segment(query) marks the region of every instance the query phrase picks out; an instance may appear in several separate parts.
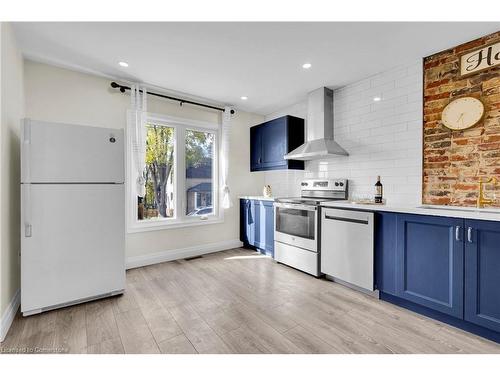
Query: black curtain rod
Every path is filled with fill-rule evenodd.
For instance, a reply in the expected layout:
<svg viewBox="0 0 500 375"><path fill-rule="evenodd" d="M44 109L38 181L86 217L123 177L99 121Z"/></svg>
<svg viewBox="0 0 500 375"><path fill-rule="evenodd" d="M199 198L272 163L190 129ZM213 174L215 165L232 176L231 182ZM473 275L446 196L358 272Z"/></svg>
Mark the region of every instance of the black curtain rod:
<svg viewBox="0 0 500 375"><path fill-rule="evenodd" d="M180 102L181 107L183 105L182 104L186 103L207 108L208 108L225 112L225 109L223 108L218 107L192 101L178 98L161 94L156 93L147 91L147 94L150 95L159 97L171 100ZM117 87L123 94L127 90L131 90L131 87L121 85L115 82L111 82L111 87L116 89ZM231 109L230 113L233 114L236 112L232 109ZM141 92L142 94L142 90L138 90Z"/></svg>

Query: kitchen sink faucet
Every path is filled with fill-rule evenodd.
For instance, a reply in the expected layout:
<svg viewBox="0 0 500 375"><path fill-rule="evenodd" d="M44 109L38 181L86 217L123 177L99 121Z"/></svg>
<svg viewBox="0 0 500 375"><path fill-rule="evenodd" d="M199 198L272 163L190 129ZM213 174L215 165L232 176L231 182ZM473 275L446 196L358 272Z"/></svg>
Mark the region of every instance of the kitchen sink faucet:
<svg viewBox="0 0 500 375"><path fill-rule="evenodd" d="M499 181L496 177L490 177L487 181L483 181L480 177L479 184L479 195L477 201L477 208L483 208L485 204L491 204L495 202L495 200L491 199L486 199L484 196L484 184L493 183L496 185Z"/></svg>

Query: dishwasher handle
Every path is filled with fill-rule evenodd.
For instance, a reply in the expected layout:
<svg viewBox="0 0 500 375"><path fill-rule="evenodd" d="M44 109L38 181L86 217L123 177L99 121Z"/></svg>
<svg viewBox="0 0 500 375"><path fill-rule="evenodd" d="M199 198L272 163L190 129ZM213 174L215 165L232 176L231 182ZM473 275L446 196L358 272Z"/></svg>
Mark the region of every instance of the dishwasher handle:
<svg viewBox="0 0 500 375"><path fill-rule="evenodd" d="M347 222L353 223L362 224L368 225L369 224L368 220L364 220L352 218L342 217L337 216L333 216L326 214L325 214L324 218L330 220L342 221Z"/></svg>

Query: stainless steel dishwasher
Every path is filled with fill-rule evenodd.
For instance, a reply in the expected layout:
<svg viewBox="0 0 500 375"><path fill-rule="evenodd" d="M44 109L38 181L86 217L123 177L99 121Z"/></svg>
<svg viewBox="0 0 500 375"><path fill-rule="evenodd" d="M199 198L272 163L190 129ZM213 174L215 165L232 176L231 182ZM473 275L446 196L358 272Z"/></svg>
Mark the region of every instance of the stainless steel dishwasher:
<svg viewBox="0 0 500 375"><path fill-rule="evenodd" d="M321 212L321 271L334 280L368 291L374 291L374 214L371 212L336 209L322 207Z"/></svg>

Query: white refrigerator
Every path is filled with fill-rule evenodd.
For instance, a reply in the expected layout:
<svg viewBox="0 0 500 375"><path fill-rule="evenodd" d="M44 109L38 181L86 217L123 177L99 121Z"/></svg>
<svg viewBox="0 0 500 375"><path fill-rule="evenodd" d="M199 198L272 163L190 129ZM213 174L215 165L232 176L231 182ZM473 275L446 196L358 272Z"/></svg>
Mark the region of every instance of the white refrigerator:
<svg viewBox="0 0 500 375"><path fill-rule="evenodd" d="M24 119L22 123L21 158L21 310L24 316L124 292L125 284L124 135L123 130L46 122Z"/></svg>

